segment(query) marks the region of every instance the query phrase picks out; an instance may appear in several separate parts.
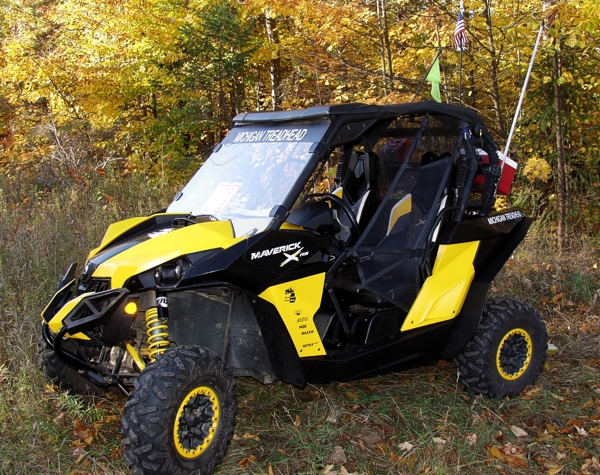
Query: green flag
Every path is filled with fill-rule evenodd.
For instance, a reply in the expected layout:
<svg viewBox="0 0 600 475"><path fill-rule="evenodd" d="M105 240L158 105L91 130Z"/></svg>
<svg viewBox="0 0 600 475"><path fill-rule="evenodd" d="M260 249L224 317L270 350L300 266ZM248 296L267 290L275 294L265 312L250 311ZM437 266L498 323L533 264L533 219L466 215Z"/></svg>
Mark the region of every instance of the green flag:
<svg viewBox="0 0 600 475"><path fill-rule="evenodd" d="M426 78L426 80L432 83L431 94L434 99L438 102L442 102L441 97L440 90L439 86L441 82L441 77L439 63L439 56L437 56Z"/></svg>

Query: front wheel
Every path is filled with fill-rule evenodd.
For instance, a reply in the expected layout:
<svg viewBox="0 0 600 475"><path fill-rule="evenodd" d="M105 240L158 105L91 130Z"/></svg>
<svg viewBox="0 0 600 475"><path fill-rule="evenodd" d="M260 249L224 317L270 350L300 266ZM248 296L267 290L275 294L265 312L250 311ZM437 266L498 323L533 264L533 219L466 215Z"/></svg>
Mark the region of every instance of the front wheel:
<svg viewBox="0 0 600 475"><path fill-rule="evenodd" d="M455 364L459 372L459 381L463 387L476 393L492 397L516 397L529 385L535 383L545 363L548 337L545 324L537 310L528 304L514 299L499 299L490 301L485 305L477 334L470 340L454 359Z"/></svg>
<svg viewBox="0 0 600 475"><path fill-rule="evenodd" d="M237 407L237 399L233 374L221 358L210 350L193 346L182 346L166 351L157 361L146 368L135 382L135 388L125 406L122 423L124 454L135 475L192 473L200 475L212 474L225 455L233 437Z"/></svg>
<svg viewBox="0 0 600 475"><path fill-rule="evenodd" d="M88 395L100 394L100 388L84 377L76 370L66 365L59 359L54 350L45 340L43 336L39 337L36 355L36 362L41 371L49 380L60 388L73 394ZM79 354L83 354L86 349L88 353L96 350L96 348L91 347L86 348L82 346L78 348L78 343L73 340L66 340L65 345L69 351Z"/></svg>

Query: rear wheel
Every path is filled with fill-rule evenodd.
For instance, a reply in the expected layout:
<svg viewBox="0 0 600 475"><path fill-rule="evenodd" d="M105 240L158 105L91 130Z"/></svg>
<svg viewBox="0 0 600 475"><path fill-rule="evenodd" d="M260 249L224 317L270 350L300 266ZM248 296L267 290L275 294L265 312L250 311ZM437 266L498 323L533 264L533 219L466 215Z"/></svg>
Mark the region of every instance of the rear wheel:
<svg viewBox="0 0 600 475"><path fill-rule="evenodd" d="M478 394L483 394L489 397L516 397L529 385L534 383L540 374L545 362L548 336L545 325L539 313L530 305L514 299L502 299L488 302L484 308L478 332L459 353L454 360L459 372L459 381L462 386Z"/></svg>
<svg viewBox="0 0 600 475"><path fill-rule="evenodd" d="M233 436L237 409L237 400L233 375L222 359L210 350L193 346L183 346L169 350L145 369L135 383L135 390L131 393L124 410L122 432L124 436L125 456L135 475L158 474L175 474L192 473L200 475L212 474L225 455Z"/></svg>

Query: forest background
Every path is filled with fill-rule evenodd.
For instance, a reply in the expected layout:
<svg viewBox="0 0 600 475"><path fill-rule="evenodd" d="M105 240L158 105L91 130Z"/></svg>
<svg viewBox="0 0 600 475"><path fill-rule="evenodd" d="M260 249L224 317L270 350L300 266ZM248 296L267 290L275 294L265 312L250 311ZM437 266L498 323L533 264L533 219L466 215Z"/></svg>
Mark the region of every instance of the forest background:
<svg viewBox="0 0 600 475"><path fill-rule="evenodd" d="M315 387L300 393L285 385L259 386L241 380L239 430L222 473L336 473L322 465L335 444L346 449L348 470L360 473L514 473L597 473L600 444L600 277L600 4L595 0L466 0L464 13L469 43L461 61L451 42L459 11L459 0L111 0L0 0L0 441L0 474L127 473L119 448L118 420L123 400L70 397L47 385L37 371L34 354L39 337L39 314L69 262L82 262L111 222L163 208L225 135L237 113L252 110L290 109L339 102L396 103L431 98L427 84L413 97L439 49L442 101L477 109L503 150L541 21L545 28L510 154L520 165L510 201L537 219L525 242L491 289L536 304L546 319L551 339L559 348L537 386L516 402L485 401L457 391L451 365L411 372L397 384L397 376L361 383ZM526 436L512 427L525 428Z"/></svg>
<svg viewBox="0 0 600 475"><path fill-rule="evenodd" d="M337 1L126 0L97 2L89 0L2 0L0 14L0 166L7 181L2 188L8 202L18 204L35 192L46 192L112 169L121 176L141 175L175 189L194 171L231 126L234 115L247 110L287 109L339 102L404 102L412 100L437 51L441 49L443 102L459 103L459 53L451 47L459 7L457 0L379 0ZM524 177L513 201L544 220L555 224L561 244L572 229L588 232L598 229L600 101L600 5L594 0L544 2L524 0L505 1L473 0L466 4L465 17L470 43L462 58L462 102L482 114L501 146L505 143L541 20L547 25L511 151ZM432 99L424 89L421 97Z"/></svg>

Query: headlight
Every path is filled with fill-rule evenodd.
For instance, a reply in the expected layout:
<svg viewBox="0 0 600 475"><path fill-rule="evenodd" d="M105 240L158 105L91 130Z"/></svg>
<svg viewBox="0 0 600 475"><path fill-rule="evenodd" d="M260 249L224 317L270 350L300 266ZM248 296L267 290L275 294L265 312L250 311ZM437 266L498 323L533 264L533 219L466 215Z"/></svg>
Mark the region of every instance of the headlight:
<svg viewBox="0 0 600 475"><path fill-rule="evenodd" d="M85 266L82 272L81 277L81 282L85 283L86 284L90 282L93 274L99 265L96 263L88 262Z"/></svg>
<svg viewBox="0 0 600 475"><path fill-rule="evenodd" d="M163 264L155 268L154 273L154 279L157 286L175 286L181 281L185 272L190 266L186 259L176 259L175 261Z"/></svg>

